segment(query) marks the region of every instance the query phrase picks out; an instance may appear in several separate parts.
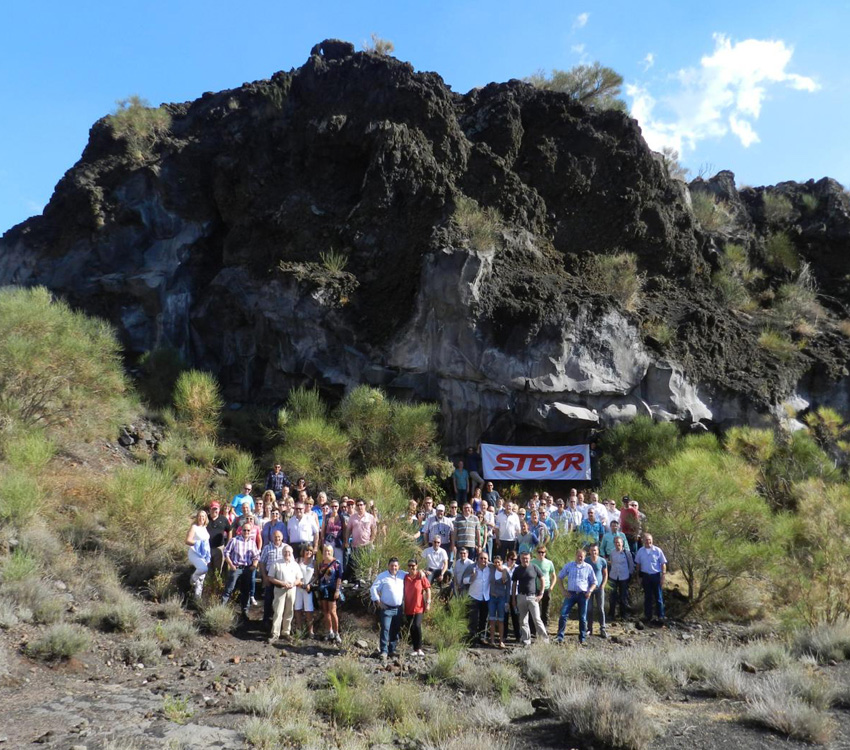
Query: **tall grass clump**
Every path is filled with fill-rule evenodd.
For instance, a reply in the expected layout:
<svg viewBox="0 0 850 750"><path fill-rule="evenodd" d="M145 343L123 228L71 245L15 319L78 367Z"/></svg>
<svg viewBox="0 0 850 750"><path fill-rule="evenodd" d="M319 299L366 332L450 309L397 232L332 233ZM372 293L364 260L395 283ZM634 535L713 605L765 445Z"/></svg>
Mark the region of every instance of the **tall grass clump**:
<svg viewBox="0 0 850 750"><path fill-rule="evenodd" d="M173 483L173 478L151 465L143 464L119 469L106 484L107 499L103 509L108 517L109 553L118 560L130 577L129 582L141 582L170 566L174 560L184 555L183 535L192 509L184 491Z"/></svg>
<svg viewBox="0 0 850 750"><path fill-rule="evenodd" d="M774 311L781 324L789 328L798 327L802 324L807 324L811 327L815 327L826 314L825 309L819 304L817 284L808 263L803 263L795 281L780 285L777 290L775 298Z"/></svg>
<svg viewBox="0 0 850 750"><path fill-rule="evenodd" d="M463 195L458 195L455 200L454 221L469 241L471 247L477 251L493 250L498 238L498 232L501 222L501 216L496 209L489 207L481 207L475 200Z"/></svg>
<svg viewBox="0 0 850 750"><path fill-rule="evenodd" d="M236 623L236 613L232 606L228 603L212 603L203 608L200 615L199 622L202 630L212 635L222 635L231 631Z"/></svg>
<svg viewBox="0 0 850 750"><path fill-rule="evenodd" d="M793 207L791 202L786 196L776 193L772 193L764 192L762 196L764 219L770 224L783 224L788 222L791 218L793 214Z"/></svg>
<svg viewBox="0 0 850 750"><path fill-rule="evenodd" d="M318 699L318 709L329 716L335 723L344 727L362 727L371 723L375 717L373 698L365 683L368 679L360 664L353 660L340 659L327 672L328 688Z"/></svg>
<svg viewBox="0 0 850 750"><path fill-rule="evenodd" d="M254 483L258 476L257 464L252 455L229 446L220 451L222 466L227 475L225 487L229 497L241 492L243 487L246 482Z"/></svg>
<svg viewBox="0 0 850 750"><path fill-rule="evenodd" d="M673 422L655 422L651 417L640 415L630 422L623 423L607 431L605 438L605 451L601 461L603 472L607 477L614 472L632 472L638 477L654 466L666 460L677 452L679 433L678 427ZM615 495L608 495L617 499Z"/></svg>
<svg viewBox="0 0 850 750"><path fill-rule="evenodd" d="M790 362L800 350L788 334L781 330L769 328L760 333L758 339L758 344L760 348L771 354L784 363Z"/></svg>
<svg viewBox="0 0 850 750"><path fill-rule="evenodd" d="M116 138L123 139L127 144L130 156L139 161L150 156L154 144L168 132L171 126L171 116L164 107L152 108L148 101L135 94L116 102L116 109L106 120Z"/></svg>
<svg viewBox="0 0 850 750"><path fill-rule="evenodd" d="M423 633L425 641L439 649L448 649L466 645L468 638L468 614L469 599L465 597L453 597L443 604L435 601L431 608L426 614L426 623Z"/></svg>
<svg viewBox="0 0 850 750"><path fill-rule="evenodd" d="M121 589L114 589L109 592L108 598L95 604L82 618L89 626L108 632L132 633L139 628L143 615L143 609L141 603L129 593Z"/></svg>
<svg viewBox="0 0 850 750"><path fill-rule="evenodd" d="M211 374L196 370L190 370L180 374L176 381L173 398L175 412L179 421L194 435L210 438L214 438L218 430L223 402L218 383Z"/></svg>
<svg viewBox="0 0 850 750"><path fill-rule="evenodd" d="M74 311L64 302L54 300L46 289L38 287L27 289L0 289L0 419L29 428L36 426L50 428L73 424L75 434L86 438L111 433L133 408L120 357L120 349L112 328L102 321Z"/></svg>
<svg viewBox="0 0 850 750"><path fill-rule="evenodd" d="M705 192L695 192L691 194L693 215L704 230L712 232L720 232L731 228L733 221L731 214L724 204L718 200L713 194Z"/></svg>
<svg viewBox="0 0 850 750"><path fill-rule="evenodd" d="M350 475L351 471L349 460L349 440L341 429L325 419L308 418L297 421L288 428L286 444L274 452L293 475L312 477L323 489L331 486L334 481Z"/></svg>
<svg viewBox="0 0 850 750"><path fill-rule="evenodd" d="M633 311L638 307L643 286L644 278L638 271L637 258L634 253L623 252L611 255L594 255L586 262L585 275L585 280L589 288L595 292L611 296L626 310Z"/></svg>
<svg viewBox="0 0 850 750"><path fill-rule="evenodd" d="M309 690L306 678L288 676L281 673L275 673L269 679L257 686L249 693L240 693L235 697L234 710L279 722L287 721L308 722L314 710L313 692Z"/></svg>
<svg viewBox="0 0 850 750"><path fill-rule="evenodd" d="M626 750L645 750L658 733L658 728L646 710L640 697L618 688L606 689L606 711L598 711L599 687L576 678L558 678L551 681L547 688L547 697L551 710L567 727L571 736L599 743L604 746Z"/></svg>
<svg viewBox="0 0 850 750"><path fill-rule="evenodd" d="M797 273L800 269L800 259L797 251L790 237L785 232L775 232L769 235L765 243L764 254L767 265L777 272L783 272L788 274Z"/></svg>
<svg viewBox="0 0 850 750"><path fill-rule="evenodd" d="M44 495L28 472L11 469L0 474L0 521L18 529L24 529L39 512Z"/></svg>
<svg viewBox="0 0 850 750"><path fill-rule="evenodd" d="M36 429L22 430L6 437L2 444L2 456L8 466L13 469L35 475L41 474L53 458L56 452L56 444L43 431Z"/></svg>
<svg viewBox="0 0 850 750"><path fill-rule="evenodd" d="M92 642L89 633L82 627L67 623L60 623L49 627L42 635L28 645L26 649L27 654L33 657L50 661L67 660L90 648Z"/></svg>

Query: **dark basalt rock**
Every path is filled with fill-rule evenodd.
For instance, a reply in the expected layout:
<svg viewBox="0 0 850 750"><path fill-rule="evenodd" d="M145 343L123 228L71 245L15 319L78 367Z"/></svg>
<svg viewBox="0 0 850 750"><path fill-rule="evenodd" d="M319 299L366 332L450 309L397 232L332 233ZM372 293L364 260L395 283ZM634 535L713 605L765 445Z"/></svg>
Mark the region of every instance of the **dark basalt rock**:
<svg viewBox="0 0 850 750"><path fill-rule="evenodd" d="M669 178L643 140L637 122L618 112L589 110L565 96L512 80L457 95L435 73L422 73L389 56L355 52L350 42L324 40L300 68L189 102L165 105L172 117L171 130L137 161L103 118L94 125L81 160L61 179L44 213L13 228L0 239L0 284L43 284L79 307L114 322L131 357L157 346L176 346L188 361L218 373L230 401L279 401L291 385L313 381L335 393L360 381L381 385L398 396L439 400L448 442L456 447L480 438L532 440L537 432L564 433L645 413L694 421L729 422L765 419L794 392L798 409L815 402L847 405L848 342L833 326L850 298L850 203L839 185L830 180L738 191L729 171L691 184L692 191L710 191L727 206L735 225L721 235L703 232L692 217L688 186ZM757 346L758 329L746 316L723 307L711 282L725 241L742 242L757 258L771 227L763 216L764 193L785 195L794 208L785 228L819 283L832 317L786 361ZM589 258L623 251L634 252L646 284L637 310L624 311L586 278ZM502 217L494 245L475 246L452 217L462 194ZM674 332L666 343L645 326L660 320ZM344 256L344 268L329 262L331 254Z"/></svg>

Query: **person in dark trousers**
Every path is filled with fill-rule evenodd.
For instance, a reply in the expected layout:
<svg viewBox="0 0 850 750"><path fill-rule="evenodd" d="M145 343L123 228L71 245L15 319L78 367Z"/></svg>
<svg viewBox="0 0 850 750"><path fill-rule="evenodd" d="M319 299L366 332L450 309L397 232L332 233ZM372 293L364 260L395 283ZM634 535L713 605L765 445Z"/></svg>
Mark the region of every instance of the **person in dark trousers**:
<svg viewBox="0 0 850 750"><path fill-rule="evenodd" d="M408 573L404 580L404 612L409 630L413 649L412 656L425 656L422 647L422 620L426 612L430 609L431 595L431 586L426 575L419 569L416 559L409 559L408 564Z"/></svg>

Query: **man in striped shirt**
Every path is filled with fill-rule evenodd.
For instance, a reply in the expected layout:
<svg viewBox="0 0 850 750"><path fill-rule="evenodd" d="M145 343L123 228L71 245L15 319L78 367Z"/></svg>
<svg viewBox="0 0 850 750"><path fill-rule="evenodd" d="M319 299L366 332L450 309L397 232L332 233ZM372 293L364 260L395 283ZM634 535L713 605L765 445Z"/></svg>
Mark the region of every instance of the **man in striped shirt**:
<svg viewBox="0 0 850 750"><path fill-rule="evenodd" d="M224 550L224 559L228 569L227 581L222 600L222 604L228 602L239 582L240 586L240 605L244 619L248 619L248 610L251 594L252 573L259 565L259 552L256 545L256 536L253 525L246 523L241 528L242 534L230 540Z"/></svg>
<svg viewBox="0 0 850 750"><path fill-rule="evenodd" d="M462 515L455 520L452 536L452 544L456 558L461 548L466 548L470 559L474 559L480 546L480 524L477 518L472 514L472 507L470 503L464 503L462 511Z"/></svg>

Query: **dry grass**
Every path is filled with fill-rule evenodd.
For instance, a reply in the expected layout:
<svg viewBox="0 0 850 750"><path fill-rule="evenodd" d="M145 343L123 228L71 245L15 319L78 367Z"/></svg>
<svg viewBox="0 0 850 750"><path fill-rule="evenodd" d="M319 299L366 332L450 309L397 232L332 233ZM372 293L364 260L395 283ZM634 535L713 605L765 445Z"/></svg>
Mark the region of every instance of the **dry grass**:
<svg viewBox="0 0 850 750"><path fill-rule="evenodd" d="M30 656L48 661L67 660L81 652L86 651L91 645L91 637L87 631L80 626L66 623L60 623L47 628L41 636L27 646L26 652Z"/></svg>

